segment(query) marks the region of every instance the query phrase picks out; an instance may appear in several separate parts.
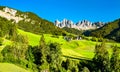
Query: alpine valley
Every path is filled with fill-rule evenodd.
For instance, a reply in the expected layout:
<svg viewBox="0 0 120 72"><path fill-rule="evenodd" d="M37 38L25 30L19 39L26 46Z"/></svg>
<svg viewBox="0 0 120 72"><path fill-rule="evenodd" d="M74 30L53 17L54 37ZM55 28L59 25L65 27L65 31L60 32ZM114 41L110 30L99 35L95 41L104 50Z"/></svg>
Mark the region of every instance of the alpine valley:
<svg viewBox="0 0 120 72"><path fill-rule="evenodd" d="M55 22L54 23L42 18L35 14L31 12L23 12L19 10L4 6L0 6L0 72L120 72L120 20L119 18L110 22L105 23L105 22L98 21L100 22L91 22L87 20L79 21L75 24L72 20L63 19L63 21L55 20Z"/></svg>

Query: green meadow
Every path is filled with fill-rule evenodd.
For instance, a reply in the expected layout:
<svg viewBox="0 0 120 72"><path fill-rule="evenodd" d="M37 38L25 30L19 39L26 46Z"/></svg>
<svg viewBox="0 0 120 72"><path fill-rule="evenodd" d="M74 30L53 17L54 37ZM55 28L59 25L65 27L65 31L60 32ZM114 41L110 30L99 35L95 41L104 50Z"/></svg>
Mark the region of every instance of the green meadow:
<svg viewBox="0 0 120 72"><path fill-rule="evenodd" d="M92 59L94 55L94 49L96 44L100 44L100 42L95 42L88 40L74 40L67 42L69 41L64 40L63 36L54 37L53 35L48 34L44 34L45 39L46 43L55 42L59 43L61 45L61 49L64 56L68 56L78 58L82 57L87 58L88 58ZM27 37L28 39L29 45L35 46L38 45L41 37L41 35L34 34L29 32L26 32L22 30L18 29L18 32L23 35ZM118 43L106 43L107 48L109 52L110 55L112 51L111 47L112 45L116 45L120 47L120 44ZM5 48L5 45L11 44L11 41L10 41L6 39L4 39L3 46L0 46L0 52L3 48L4 46Z"/></svg>
<svg viewBox="0 0 120 72"><path fill-rule="evenodd" d="M92 59L94 55L94 49L96 44L100 44L100 42L95 42L88 40L74 40L67 42L69 41L64 40L63 36L60 36L56 37L52 35L48 34L44 34L45 39L46 43L55 42L59 43L61 46L62 53L64 56L68 56L76 58L80 58L82 57ZM38 45L41 37L41 35L34 34L29 32L26 32L22 30L18 29L19 34L21 34L27 37L28 39L29 45L35 46ZM120 44L118 43L106 43L106 45L110 55L111 55L112 50L111 47L112 45L116 45L120 47ZM5 38L2 46L0 46L0 52L3 48L4 46L5 48L5 45L11 44L11 41L10 41L6 39Z"/></svg>
<svg viewBox="0 0 120 72"><path fill-rule="evenodd" d="M52 35L48 34L44 34L45 39L46 43L52 42L56 42L60 44L61 45L61 49L64 56L68 56L76 58L81 58L82 57L92 59L94 55L94 49L96 44L100 44L100 42L95 42L88 40L74 40L67 42L69 41L64 40L63 36L60 36L56 37ZM22 30L18 29L18 32L23 35L26 36L27 36L28 40L30 45L34 46L39 44L39 41L41 37L41 35L37 35L29 32L26 32ZM106 46L107 50L108 49L110 56L112 51L111 47L112 45L116 45L120 47L120 44L118 43L106 43L107 48Z"/></svg>

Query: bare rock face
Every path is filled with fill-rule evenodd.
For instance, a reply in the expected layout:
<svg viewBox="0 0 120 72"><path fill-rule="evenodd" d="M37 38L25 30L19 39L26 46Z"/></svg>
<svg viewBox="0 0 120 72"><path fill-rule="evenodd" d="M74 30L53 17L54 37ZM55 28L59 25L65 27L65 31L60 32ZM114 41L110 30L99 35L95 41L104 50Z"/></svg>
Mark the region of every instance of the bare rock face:
<svg viewBox="0 0 120 72"><path fill-rule="evenodd" d="M22 20L23 20L23 18L19 16L16 16L17 10L12 9L7 7L6 7L4 8L2 9L4 10L0 10L0 16L5 18L9 20L13 20L17 23Z"/></svg>
<svg viewBox="0 0 120 72"><path fill-rule="evenodd" d="M17 12L17 10L11 9L7 7L3 8L3 11L6 13L8 13L12 15L13 16L15 16Z"/></svg>
<svg viewBox="0 0 120 72"><path fill-rule="evenodd" d="M62 27L60 25L60 21L58 20L55 21L55 26L60 27Z"/></svg>
<svg viewBox="0 0 120 72"><path fill-rule="evenodd" d="M96 25L97 28L99 28L103 26L105 24L102 22L97 22L92 24Z"/></svg>
<svg viewBox="0 0 120 72"><path fill-rule="evenodd" d="M1 10L0 11L0 17L7 18L5 19L12 20L14 22L12 23L17 23L22 20L24 20L26 22L31 22L31 24L35 24L35 21L30 19L28 16L28 13L23 13L19 14L17 10L6 7L5 7Z"/></svg>
<svg viewBox="0 0 120 72"><path fill-rule="evenodd" d="M77 22L78 23L73 23L71 20L63 19L64 20L60 22L59 20L56 20L54 24L55 24L55 26L62 28L64 27L73 28L80 30L86 30L99 28L103 26L105 24L101 22L97 22L93 23L89 21L85 20Z"/></svg>

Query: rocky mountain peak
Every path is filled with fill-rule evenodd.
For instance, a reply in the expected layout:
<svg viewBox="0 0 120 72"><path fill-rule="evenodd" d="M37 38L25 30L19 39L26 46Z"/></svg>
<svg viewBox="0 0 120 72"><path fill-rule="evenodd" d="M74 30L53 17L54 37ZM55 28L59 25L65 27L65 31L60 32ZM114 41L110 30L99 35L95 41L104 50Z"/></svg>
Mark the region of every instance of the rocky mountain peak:
<svg viewBox="0 0 120 72"><path fill-rule="evenodd" d="M60 27L59 24L60 26L60 21L58 20L55 21L55 26Z"/></svg>
<svg viewBox="0 0 120 72"><path fill-rule="evenodd" d="M93 23L87 20L79 21L76 23L73 22L73 21L65 19L62 19L64 20L60 22L59 20L56 20L55 23L56 26L62 28L64 27L73 28L80 30L84 30L95 29L103 26L105 24L101 22L97 22Z"/></svg>

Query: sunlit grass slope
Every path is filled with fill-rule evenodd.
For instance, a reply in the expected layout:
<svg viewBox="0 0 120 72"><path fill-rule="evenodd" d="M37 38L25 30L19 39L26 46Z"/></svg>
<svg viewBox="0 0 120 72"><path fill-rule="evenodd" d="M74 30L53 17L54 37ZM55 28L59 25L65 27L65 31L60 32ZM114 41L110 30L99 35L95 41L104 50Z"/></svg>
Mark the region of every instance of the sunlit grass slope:
<svg viewBox="0 0 120 72"><path fill-rule="evenodd" d="M29 32L26 32L22 30L18 29L18 32L23 35L28 37L29 44L33 46L38 45L41 37L41 35L37 35ZM53 35L49 34L44 34L45 39L46 43L52 42L56 42L62 44L66 42L62 37L63 36L59 36L59 38L53 37Z"/></svg>
<svg viewBox="0 0 120 72"><path fill-rule="evenodd" d="M19 67L13 64L7 63L0 63L0 72L29 72L29 71Z"/></svg>
<svg viewBox="0 0 120 72"><path fill-rule="evenodd" d="M70 56L78 58L82 57L89 58L93 58L94 54L94 49L96 44L101 44L99 42L95 42L86 40L73 40L69 42L68 42L65 40L64 40L62 36L59 36L58 38L51 36L53 35L48 34L44 34L45 40L47 43L52 42L56 42L61 44L62 51L63 55L68 56ZM19 32L20 33L27 36L29 41L29 44L33 46L40 44L39 43L39 42L41 35L37 35L32 33L26 32L22 30L18 30ZM108 50L110 53L111 55L111 47L112 45L116 45L120 46L120 44L116 43L106 43L107 45Z"/></svg>

